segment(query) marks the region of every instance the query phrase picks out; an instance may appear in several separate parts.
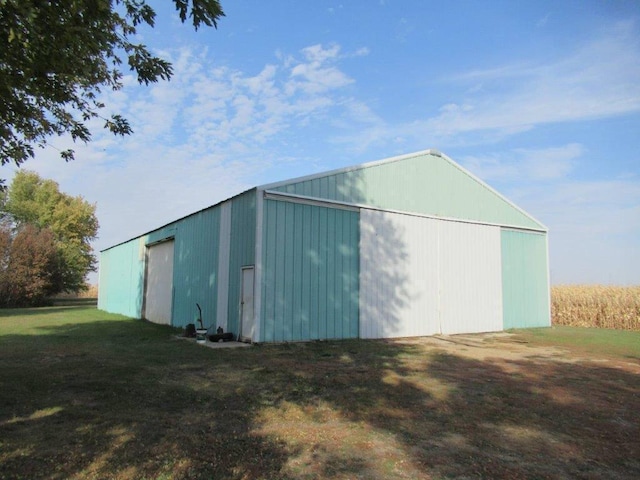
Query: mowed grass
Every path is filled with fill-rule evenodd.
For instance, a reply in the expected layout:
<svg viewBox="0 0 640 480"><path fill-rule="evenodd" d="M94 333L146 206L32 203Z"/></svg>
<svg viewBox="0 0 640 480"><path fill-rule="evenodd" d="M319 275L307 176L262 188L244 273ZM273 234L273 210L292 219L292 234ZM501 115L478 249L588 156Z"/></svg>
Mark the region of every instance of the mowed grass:
<svg viewBox="0 0 640 480"><path fill-rule="evenodd" d="M570 349L573 353L584 355L592 355L600 357L628 358L640 361L640 331L628 331L598 328L588 328L561 326L554 326L550 328L524 329L512 331L520 338L537 345L558 346Z"/></svg>
<svg viewBox="0 0 640 480"><path fill-rule="evenodd" d="M636 346L638 333L621 331L614 349L607 349L611 337L594 335L588 346L593 353L588 357L562 337L576 338L576 331L559 328L519 332L515 337L481 337L477 347L432 339L385 341L349 341L255 346L241 349L210 349L176 337L177 330L100 312L92 308L74 306L26 310L0 310L0 478L101 479L300 479L589 478L640 479L640 364Z"/></svg>

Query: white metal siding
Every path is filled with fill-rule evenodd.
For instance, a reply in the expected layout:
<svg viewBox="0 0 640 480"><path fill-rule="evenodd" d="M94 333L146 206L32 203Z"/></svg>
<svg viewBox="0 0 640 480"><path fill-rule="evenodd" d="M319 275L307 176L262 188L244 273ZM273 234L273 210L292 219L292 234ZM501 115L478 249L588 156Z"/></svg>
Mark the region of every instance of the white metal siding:
<svg viewBox="0 0 640 480"><path fill-rule="evenodd" d="M451 222L439 222L440 254L440 311L441 333L448 334L496 331L502 330L502 293L501 270L501 236L499 227Z"/></svg>
<svg viewBox="0 0 640 480"><path fill-rule="evenodd" d="M361 245L360 250L360 338L379 338L432 335L438 332L438 279L437 275L438 249L437 220L414 217L386 212L362 209L360 216Z"/></svg>
<svg viewBox="0 0 640 480"><path fill-rule="evenodd" d="M229 267L230 259L231 237L231 202L224 202L220 208L219 250L218 261L218 280L216 324L221 327L226 331L228 330L228 324L227 320L228 316Z"/></svg>
<svg viewBox="0 0 640 480"><path fill-rule="evenodd" d="M173 292L173 273L174 241L167 241L150 247L148 254L147 280L146 285L145 308L145 318L151 322L163 324L171 324Z"/></svg>
<svg viewBox="0 0 640 480"><path fill-rule="evenodd" d="M241 320L240 337L244 340L252 341L254 339L255 329L254 331L255 323L254 296L254 267L247 267L242 268L241 303Z"/></svg>
<svg viewBox="0 0 640 480"><path fill-rule="evenodd" d="M362 209L360 217L361 246L360 253L360 338L375 338L417 336L502 330L501 244L499 227L452 222L388 212Z"/></svg>

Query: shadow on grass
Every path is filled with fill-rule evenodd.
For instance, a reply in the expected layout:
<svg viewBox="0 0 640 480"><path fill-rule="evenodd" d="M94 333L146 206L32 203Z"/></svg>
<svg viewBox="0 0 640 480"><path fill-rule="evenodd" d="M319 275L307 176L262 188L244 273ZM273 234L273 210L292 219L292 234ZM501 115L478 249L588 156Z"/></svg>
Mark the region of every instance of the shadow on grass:
<svg viewBox="0 0 640 480"><path fill-rule="evenodd" d="M245 375L232 375L230 363L243 363L234 352L217 353L174 338L175 330L133 320L129 321L106 321L46 328L50 332L34 342L32 336L6 335L0 338L0 434L3 448L0 452L0 475L9 478L114 478L256 478L279 471L285 453L280 443L251 434L252 415L251 400L244 390Z"/></svg>
<svg viewBox="0 0 640 480"><path fill-rule="evenodd" d="M322 404L329 404L353 425L365 424L389 435L404 454L405 469L415 469L405 477L441 478L607 478L640 479L640 375L623 369L600 366L594 363L575 363L545 359L534 360L476 359L383 342L368 342L377 349L371 353L362 341L349 355L345 364L345 344L335 347L341 352L331 359L324 353L313 362L272 361L273 372L293 370L288 384L298 386L283 395L281 402L301 405L301 411ZM342 463L363 466L359 473L372 478L367 468L382 451L376 452L369 442L361 442L369 448L337 456ZM303 399L296 393L301 390L307 393ZM334 456L332 463L339 463Z"/></svg>
<svg viewBox="0 0 640 480"><path fill-rule="evenodd" d="M235 350L212 350L172 338L174 330L138 321L108 321L55 327L35 345L29 336L0 336L0 473L8 478L244 478L638 478L640 474L640 376L619 368L545 360L479 360L445 353L432 347L380 341L350 341L255 347Z"/></svg>
<svg viewBox="0 0 640 480"><path fill-rule="evenodd" d="M53 306L97 306L98 300L97 298L52 298L51 301Z"/></svg>
<svg viewBox="0 0 640 480"><path fill-rule="evenodd" d="M80 305L75 304L69 305L48 306L28 308L0 308L0 318L11 317L22 317L41 316L48 313L57 313L85 309L87 305Z"/></svg>

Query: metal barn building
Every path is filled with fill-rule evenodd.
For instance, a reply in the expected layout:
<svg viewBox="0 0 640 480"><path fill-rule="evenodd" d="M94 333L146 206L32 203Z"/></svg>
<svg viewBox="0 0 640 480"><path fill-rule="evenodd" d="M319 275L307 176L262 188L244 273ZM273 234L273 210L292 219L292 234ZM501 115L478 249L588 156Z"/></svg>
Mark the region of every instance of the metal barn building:
<svg viewBox="0 0 640 480"><path fill-rule="evenodd" d="M202 307L204 325L222 328L252 342L306 341L319 339L380 338L497 331L510 328L550 326L548 248L546 227L443 154L430 150L258 187L101 252L99 279L99 309L175 326L184 326L198 317L196 302Z"/></svg>

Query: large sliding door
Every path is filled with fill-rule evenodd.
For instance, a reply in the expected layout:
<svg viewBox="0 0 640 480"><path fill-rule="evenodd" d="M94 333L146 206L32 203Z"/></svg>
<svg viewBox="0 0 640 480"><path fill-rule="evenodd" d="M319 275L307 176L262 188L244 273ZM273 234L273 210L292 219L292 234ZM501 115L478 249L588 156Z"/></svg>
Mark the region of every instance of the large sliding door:
<svg viewBox="0 0 640 480"><path fill-rule="evenodd" d="M173 275L174 241L170 240L148 247L148 257L147 272L145 292L145 302L144 317L150 322L170 325L172 317L173 295Z"/></svg>
<svg viewBox="0 0 640 480"><path fill-rule="evenodd" d="M360 215L360 338L381 338L432 335L439 332L438 301L438 232L436 221L387 212L362 209Z"/></svg>
<svg viewBox="0 0 640 480"><path fill-rule="evenodd" d="M361 248L360 265L360 337L365 338L378 338L495 331L502 330L502 297L500 231L499 227L450 221L372 210L362 209L360 216Z"/></svg>

